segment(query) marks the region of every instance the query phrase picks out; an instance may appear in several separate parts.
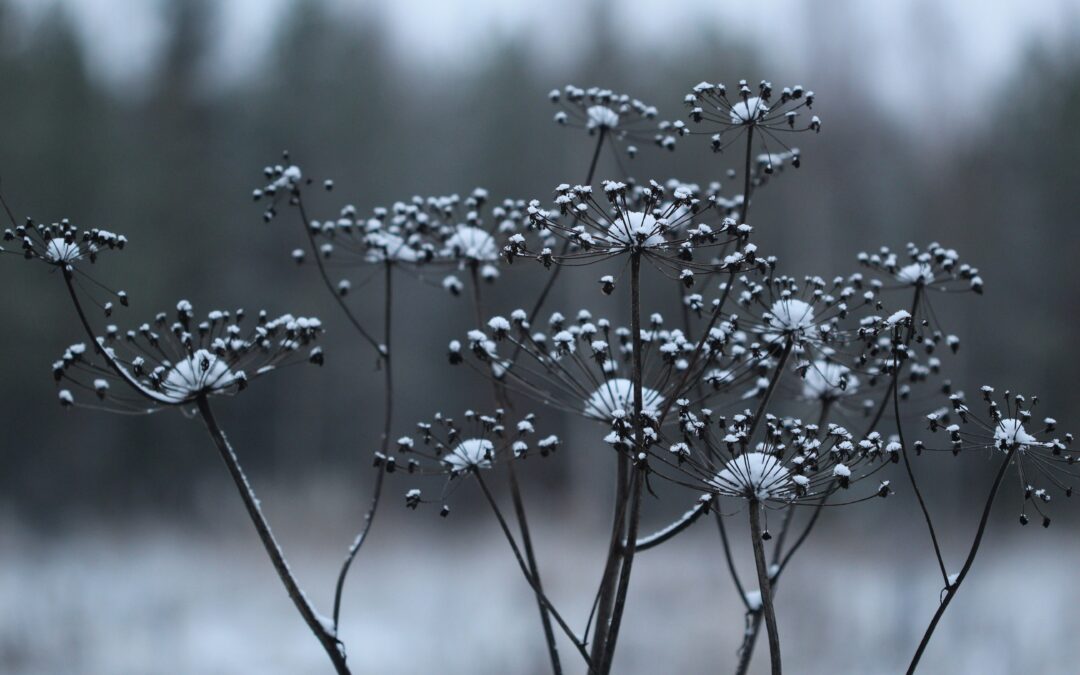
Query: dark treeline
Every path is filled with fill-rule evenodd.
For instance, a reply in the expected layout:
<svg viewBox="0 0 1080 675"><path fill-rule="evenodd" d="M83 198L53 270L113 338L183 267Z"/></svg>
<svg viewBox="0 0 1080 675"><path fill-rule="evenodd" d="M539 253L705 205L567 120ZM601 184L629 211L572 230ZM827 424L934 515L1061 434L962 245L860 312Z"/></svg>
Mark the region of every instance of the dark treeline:
<svg viewBox="0 0 1080 675"><path fill-rule="evenodd" d="M355 340L308 268L293 266L288 253L302 242L298 223L288 215L264 226L249 193L286 147L312 178L334 177L338 189L320 198L318 218L351 201L363 212L418 194L466 193L480 184L497 197L549 198L554 185L583 179L591 140L553 124L545 92L568 83L609 86L657 105L663 118L683 118L682 96L696 81L770 78L779 86L800 82L816 90L825 129L819 137L801 139L805 167L770 184L754 220L762 240L792 274L844 275L856 270L854 253L867 248L938 239L984 271L988 297L941 300L935 307L942 323L965 339L963 351L952 360L958 388L972 390L982 383L1040 393L1048 415L1075 419L1080 393L1074 352L1080 289L1078 215L1080 63L1033 54L1017 80L971 111L972 126L957 136L934 128L915 137L854 84L853 74L823 46L815 64L789 76L721 27L700 30L681 53L641 54L606 30L600 7L584 17L598 26L567 72L553 72L530 50L511 42L483 44L481 66L421 72L389 44L378 22L343 22L312 2L298 3L290 12L258 70L243 82L220 83L208 58L218 34L211 1L169 5L167 42L156 70L135 92L111 89L88 71L87 50L59 10L26 35L0 2L0 77L5 94L0 111L0 178L4 195L20 215L126 232L130 248L99 263L97 279L130 291L133 306L109 319L124 328L188 298L200 313L218 306L318 314L327 322L327 367L300 369L259 385L222 407L235 439L256 473L311 479L346 468L365 476L380 413L373 359ZM5 329L0 334L4 376L0 383L4 430L0 501L44 518L73 508L170 509L187 503L219 469L200 429L177 415L119 418L58 407L48 365L69 343L82 339L59 280L11 255L0 264ZM438 391L461 391L457 406L484 405L483 382L445 365L445 340L473 326L431 278L403 283L399 416L401 433L447 404ZM723 178L730 159L711 154L704 139L681 139L681 179L704 183ZM494 291L494 307L504 313L528 301L544 272L514 267ZM561 289L549 309L606 308L591 271L579 277L590 293ZM668 177L674 162L663 150L644 148L628 169L637 179ZM544 473L551 482L577 488L570 467L594 459L583 449ZM620 176L614 156L604 156L599 176ZM956 477L946 461L934 458L943 480ZM360 288L353 302L375 317Z"/></svg>

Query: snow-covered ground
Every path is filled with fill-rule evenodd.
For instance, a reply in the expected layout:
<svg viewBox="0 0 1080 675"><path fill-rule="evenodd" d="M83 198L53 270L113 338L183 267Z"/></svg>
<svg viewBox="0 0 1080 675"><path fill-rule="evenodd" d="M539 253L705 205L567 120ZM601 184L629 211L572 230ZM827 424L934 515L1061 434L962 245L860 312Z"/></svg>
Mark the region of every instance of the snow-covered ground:
<svg viewBox="0 0 1080 675"><path fill-rule="evenodd" d="M219 523L210 528L151 521L84 527L43 539L7 519L0 528L0 671L11 675L88 674L288 674L329 672L326 661L289 603L251 531L226 500ZM389 507L356 566L343 610L343 632L356 673L403 674L428 673L544 673L546 664L535 610L510 554L486 514L440 521L433 515ZM937 597L934 566L924 553L923 533L863 528L847 532L834 522L806 547L779 589L779 614L788 672L870 675L901 672ZM922 672L978 675L1080 672L1080 663L1071 642L1080 592L1074 576L1080 545L1064 531L1046 537L1000 523L931 647ZM727 673L744 627L711 524L702 523L676 541L639 557L616 669L617 673ZM603 537L600 531L581 531L567 512L537 526L546 583L557 605L571 621L580 625L587 611L587 586L597 580ZM328 613L332 580L341 551L336 531L313 516L282 523L278 532L309 595ZM768 664L763 642L756 657L757 673ZM563 659L580 673L568 644Z"/></svg>

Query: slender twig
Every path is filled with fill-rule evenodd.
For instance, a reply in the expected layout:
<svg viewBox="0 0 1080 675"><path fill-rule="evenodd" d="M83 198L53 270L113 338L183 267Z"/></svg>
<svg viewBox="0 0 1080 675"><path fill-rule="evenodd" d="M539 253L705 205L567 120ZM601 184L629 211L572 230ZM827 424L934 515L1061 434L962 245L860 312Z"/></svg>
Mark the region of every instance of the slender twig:
<svg viewBox="0 0 1080 675"><path fill-rule="evenodd" d="M535 320L538 315L560 274L562 269L562 265L556 265L541 291L529 315L530 322ZM598 138L585 180L585 185L591 185L593 180L600 155L606 136L606 129L601 127L598 133ZM564 257L569 249L570 239L565 239L563 244L560 255ZM575 216L569 227L573 229L579 219Z"/></svg>
<svg viewBox="0 0 1080 675"><path fill-rule="evenodd" d="M307 214L301 194L298 189L295 194L295 201L304 231L306 236L321 279L326 288L347 318L364 340L370 344L381 358L386 356L385 352L389 345L381 345L363 326L336 288L326 269Z"/></svg>
<svg viewBox="0 0 1080 675"><path fill-rule="evenodd" d="M907 675L913 675L917 668L924 652L940 620L965 579L973 564L980 547L989 519L993 504L1007 469L1010 464L1017 449L1015 444L1008 451L999 469L989 494L981 516L974 540L964 563L954 582L950 583L946 578L946 594L930 622L906 671Z"/></svg>
<svg viewBox="0 0 1080 675"><path fill-rule="evenodd" d="M744 167L744 187L743 196L742 223L748 223L752 189L751 168L753 149L753 142L754 124L748 126Z"/></svg>
<svg viewBox="0 0 1080 675"><path fill-rule="evenodd" d="M270 559L289 596L309 628L322 645L339 675L346 675L350 672L346 664L345 655L331 623L317 613L296 581L272 532L260 509L259 502L244 472L234 451L213 415L209 402L205 396L200 396L196 401L199 412L234 482L247 511Z"/></svg>
<svg viewBox="0 0 1080 675"><path fill-rule="evenodd" d="M898 437L901 448L901 453L908 478L925 520L933 546L935 554L944 583L948 586L948 575L939 543L930 513L916 479L910 460L903 434L899 408L899 397L897 391L897 379L893 378L893 401Z"/></svg>
<svg viewBox="0 0 1080 675"><path fill-rule="evenodd" d="M760 503L756 500L751 500L748 507L751 536L753 546L763 613L764 613L769 643L772 675L781 675L782 671L779 637L772 595L772 582L769 576L762 537L762 531L760 519Z"/></svg>
<svg viewBox="0 0 1080 675"><path fill-rule="evenodd" d="M558 646L549 614L542 597L543 588L529 526L522 491L512 459L507 465L511 498L530 575L537 589L536 599L550 661L554 675L561 675L563 671L558 651ZM484 315L483 298L480 283L478 264L472 262L469 266L473 301L473 306L478 328L482 328ZM493 397L496 407L508 407L507 393L497 380L492 379Z"/></svg>
<svg viewBox="0 0 1080 675"><path fill-rule="evenodd" d="M646 452L643 413L643 380L641 325L641 252L636 250L631 253L631 326L632 352L632 383L634 395L633 412L633 453L630 486L628 518L625 536L620 535L619 541L627 544L622 546L617 585L610 621L603 648L604 655L600 665L602 674L610 672L616 643L626 602L632 565L636 552L637 531L639 526L645 467L644 463L636 454Z"/></svg>
<svg viewBox="0 0 1080 675"><path fill-rule="evenodd" d="M385 458L388 453L393 423L393 409L394 389L390 346L392 341L393 267L391 260L385 260L384 265L384 338L382 356L382 366L384 370L384 422L381 441L381 452L383 456L379 461L373 485L371 499L364 515L362 527L350 547L340 569L335 589L333 611L333 622L336 630L339 624L342 597L345 581L353 562L370 531L381 497L386 470Z"/></svg>
<svg viewBox="0 0 1080 675"><path fill-rule="evenodd" d="M721 541L726 563L734 585L742 603L746 606L748 611L752 611L745 590L738 573L734 560L731 547L723 517L717 509L715 520L718 527L718 531Z"/></svg>
<svg viewBox="0 0 1080 675"><path fill-rule="evenodd" d="M526 579L548 611L577 649L588 667L591 675L595 673L594 667L590 655L583 642L573 631L543 592L534 579L511 531L508 524L490 490L483 479L479 471L475 471L475 476L480 487L497 520L504 535L512 550L522 572Z"/></svg>
<svg viewBox="0 0 1080 675"><path fill-rule="evenodd" d="M81 324L85 331L96 352L101 355L112 370L124 381L143 397L153 402L165 405L175 405L176 401L147 387L130 374L100 343L84 311L73 282L73 272L66 265L63 269L63 279Z"/></svg>

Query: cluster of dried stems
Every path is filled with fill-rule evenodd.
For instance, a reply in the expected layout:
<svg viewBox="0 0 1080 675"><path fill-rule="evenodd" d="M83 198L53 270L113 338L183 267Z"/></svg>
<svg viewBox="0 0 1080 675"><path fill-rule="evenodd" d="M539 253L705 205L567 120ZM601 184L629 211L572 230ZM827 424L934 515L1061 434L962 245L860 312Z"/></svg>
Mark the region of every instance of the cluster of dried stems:
<svg viewBox="0 0 1080 675"><path fill-rule="evenodd" d="M809 495L790 484L777 491L764 485L762 475L744 475L745 485L700 481L701 495L685 514L653 534L641 534L643 503L650 476L689 474L656 439L680 436L670 431L677 416L681 432L690 418L686 402L670 395L652 410L646 405L643 337L651 335L642 310L642 280L650 264L660 270L675 257L655 248L649 233L630 233L607 257L619 257L628 280L629 339L626 351L630 378L629 410L621 411L622 435L613 443L600 445L614 452L614 514L601 578L583 629L574 628L545 593L516 461L501 462L512 506L507 516L484 475L495 457L474 458L448 474L447 481L475 479L534 595L553 673L565 671L559 643L566 639L589 674L611 673L637 554L671 541L703 517L712 516L746 620L745 636L731 669L746 674L764 623L773 674L781 673L781 647L774 602L780 580L835 495L848 487L849 470L844 464L811 487ZM197 411L212 438L288 595L338 673L348 673L347 652L338 635L345 580L373 524L388 472L397 466L394 443L394 278L411 261L384 248L364 261L382 267L382 318L358 317L341 285L332 278L321 225L310 217L304 187L310 184L291 168L267 171L274 187L258 193L294 208L310 251L296 258L310 257L325 287L360 338L360 345L377 353L385 409L369 504L338 573L330 617L322 616L301 589L285 559L233 449L212 412L211 398L240 389L231 377L225 390L204 378L180 395L149 385L94 327L86 309L85 266L115 242L107 237L89 243L63 227L53 230L19 222L4 203L12 224L7 241L22 244L21 254L55 266L104 373L125 385L148 411L174 405ZM924 341L925 307L932 280L900 274L910 295L891 321L878 324L875 386L861 413L862 439L892 439L886 457L903 466L905 479L918 501L944 585L941 600L906 670L914 673L942 616L971 570L1006 470L1035 443L1033 438L995 435L1001 460L960 573L950 575L905 437L902 405L914 346ZM741 192L722 205L711 201L713 230L751 222L751 210L776 163L798 164L799 153L777 139L782 131L819 130L819 120L797 130L783 105L806 99L800 88L772 100L764 82L756 91L745 85L729 96L715 85L699 85L691 96L692 120L722 127L712 140L715 151L739 144ZM786 327L773 306L774 334L760 341L751 360L760 380L740 423L741 445L721 467L733 467L750 450L766 448L764 471L774 470L768 457L784 457L777 445L782 424L771 413L784 397L782 380L804 374L812 346L802 326ZM670 283L680 289L674 313L682 316L684 334L702 336L690 342L669 390L705 400L704 360L712 357L711 336L746 307L737 303L737 278L754 267L744 259L693 263L696 285L722 291L700 316L696 332L683 288L691 274L654 276L649 283ZM585 210L569 208L561 215L560 238L547 226L543 251L530 253L520 238L504 247L508 257L533 255L545 265L525 268L527 273L547 275L527 315L527 326L538 318L565 265L581 263L587 250L581 235ZM630 137L617 125L627 103L603 91L580 116L591 146L582 185L592 186L605 146L618 153ZM730 542L730 519L741 511L746 519L754 557L757 590L741 579ZM478 328L489 326L483 292L484 259L465 256L456 260L467 279ZM502 411L515 408L513 376L491 376L493 407ZM810 438L826 428L839 403L836 397L822 397ZM672 135L691 135L684 124L661 123L658 145L671 147ZM775 536L762 525L766 509L780 512L780 525ZM763 140L782 144L785 153L758 155ZM182 352L195 359L190 336L181 336ZM507 362L514 364L528 346L523 339ZM883 481L871 496L887 496L890 484ZM581 104L586 92L575 89L570 105ZM654 110L638 105L639 117L651 120ZM214 357L204 356L198 367L207 372ZM297 347L292 333L286 333L287 352ZM104 401L107 386L96 380L94 386ZM747 237L739 234L732 245L746 245ZM953 410L963 416L967 405L956 403ZM64 357L72 363L85 358L78 353ZM562 112L556 119L564 124L570 117ZM722 503L738 505L726 513ZM802 101L786 109L800 111Z"/></svg>

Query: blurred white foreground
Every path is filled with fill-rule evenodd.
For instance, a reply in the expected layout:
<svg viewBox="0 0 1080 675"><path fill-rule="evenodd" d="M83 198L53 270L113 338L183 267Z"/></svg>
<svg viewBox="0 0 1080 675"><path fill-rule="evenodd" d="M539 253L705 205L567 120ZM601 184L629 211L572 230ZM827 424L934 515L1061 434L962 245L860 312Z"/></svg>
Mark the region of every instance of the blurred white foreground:
<svg viewBox="0 0 1080 675"><path fill-rule="evenodd" d="M26 532L8 518L0 529L0 672L12 675L86 674L137 675L190 673L288 675L331 672L324 657L294 611L238 507L226 499L214 527L149 522L87 527L46 539ZM523 674L547 672L537 616L525 584L488 514L456 513L444 523L431 511L412 513L389 501L347 587L342 631L355 672L387 675L424 673ZM901 673L935 602L938 585L922 531L888 532L831 521L809 543L782 582L778 597L785 661L791 674ZM1020 531L1002 518L995 522L982 557L940 628L920 672L981 675L1080 672L1071 637L1080 593L1074 570L1080 546L1067 532ZM744 622L724 567L713 523L701 522L679 540L639 557L615 670L620 674L721 673L730 671ZM577 526L571 513L563 513L536 527L546 586L569 621L581 625L599 572L604 534ZM347 537L338 526L319 528L315 517L279 523L278 534L309 595L329 615L332 581ZM562 653L569 672L583 672L568 644ZM767 666L767 649L762 640L755 660L757 673ZM740 559L747 562L748 550L740 544Z"/></svg>

